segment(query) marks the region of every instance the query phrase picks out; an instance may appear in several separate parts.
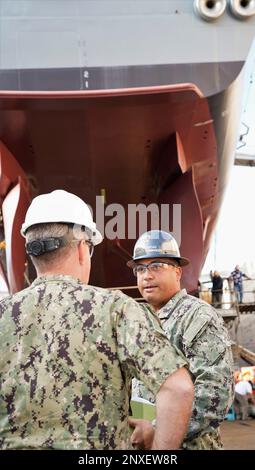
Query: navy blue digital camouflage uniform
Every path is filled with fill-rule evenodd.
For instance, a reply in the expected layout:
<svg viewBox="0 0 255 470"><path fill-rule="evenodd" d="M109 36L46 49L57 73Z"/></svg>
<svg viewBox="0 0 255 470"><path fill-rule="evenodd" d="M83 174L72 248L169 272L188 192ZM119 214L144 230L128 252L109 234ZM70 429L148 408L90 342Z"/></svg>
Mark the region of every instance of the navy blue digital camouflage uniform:
<svg viewBox="0 0 255 470"><path fill-rule="evenodd" d="M189 365L189 370L193 378L195 389L195 397L192 414L187 435L183 444L184 449L222 449L222 444L219 431L219 424L224 418L233 400L234 394L233 363L230 340L222 319L218 312L205 302L187 294L184 288L171 298L167 304L157 313L167 336L178 352L187 358ZM145 385L133 380L133 394L154 402L154 396L147 390Z"/></svg>
<svg viewBox="0 0 255 470"><path fill-rule="evenodd" d="M70 276L59 275L37 278L30 287L0 301L0 449L131 449L128 421L130 406L131 380L133 376L145 383L147 388L155 395L168 375L187 363L170 345L157 320L134 301L119 291L112 291L85 285Z"/></svg>

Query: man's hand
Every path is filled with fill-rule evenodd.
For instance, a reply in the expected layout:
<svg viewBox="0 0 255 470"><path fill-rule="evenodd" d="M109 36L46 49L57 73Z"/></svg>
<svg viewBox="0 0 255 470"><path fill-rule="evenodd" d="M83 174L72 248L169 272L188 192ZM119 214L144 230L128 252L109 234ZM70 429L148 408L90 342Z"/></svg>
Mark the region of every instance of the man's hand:
<svg viewBox="0 0 255 470"><path fill-rule="evenodd" d="M150 421L142 419L129 418L129 425L134 428L134 430L131 436L131 442L134 447L138 449L147 450L151 449L152 444L154 435L154 429Z"/></svg>

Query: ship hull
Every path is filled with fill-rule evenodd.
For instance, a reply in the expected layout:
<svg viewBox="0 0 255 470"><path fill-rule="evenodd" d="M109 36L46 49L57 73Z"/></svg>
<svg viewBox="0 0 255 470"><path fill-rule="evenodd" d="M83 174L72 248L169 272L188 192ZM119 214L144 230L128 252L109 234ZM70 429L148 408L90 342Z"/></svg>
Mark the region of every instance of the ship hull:
<svg viewBox="0 0 255 470"><path fill-rule="evenodd" d="M133 275L126 266L126 261L131 255L135 240L143 229L137 217L137 224L130 235L130 224L135 223L128 209L139 204L145 205L156 204L159 208L168 205L168 221L162 215L159 220L160 225L173 232L177 230L183 256L190 258L192 264L184 269L183 286L191 292L197 288L197 282L209 245L210 239L217 217L229 170L233 162L235 138L238 123L233 120L236 103L238 80L227 89L207 99L195 85L185 84L151 87L89 91L59 92L2 92L0 115L2 124L0 138L27 176L31 174L36 187L35 192L43 193L58 188L63 188L80 196L90 204L97 219L103 210L104 218L97 221L105 235L105 243L97 248L91 279L91 283L105 287L121 287L134 285ZM117 215L112 211L112 204L119 204L124 211L116 221L117 225L109 237L109 229L113 224L112 219ZM13 283L9 273L10 290L21 289L24 281L20 273L18 282ZM13 264L19 256L15 249L8 258ZM174 206L180 209L178 222L174 220ZM103 207L96 207L96 196L101 196ZM146 229L154 228L148 216ZM15 244L9 239L9 248ZM11 237L20 237L13 233Z"/></svg>
<svg viewBox="0 0 255 470"><path fill-rule="evenodd" d="M0 183L3 223L2 232L6 245L6 256L2 256L2 275L9 290L15 292L24 286L25 253L23 241L19 234L19 226L32 196L58 188L74 192L90 204L106 241L96 249L90 282L105 287L132 287L135 280L126 265L136 239L143 230L154 228L151 214L146 217L147 225L138 224L138 215L130 215L129 210L140 204L149 208L153 203L158 208L167 207L169 211L159 214L159 223L177 235L182 255L191 259L191 264L183 270L183 285L190 292L196 291L198 278L207 253L233 162L239 122L242 78L241 72L254 36L255 16L243 22L226 10L222 17L208 24L194 10L192 1L184 0L129 2L79 0L74 2L58 1L0 0L0 154L1 162Z"/></svg>

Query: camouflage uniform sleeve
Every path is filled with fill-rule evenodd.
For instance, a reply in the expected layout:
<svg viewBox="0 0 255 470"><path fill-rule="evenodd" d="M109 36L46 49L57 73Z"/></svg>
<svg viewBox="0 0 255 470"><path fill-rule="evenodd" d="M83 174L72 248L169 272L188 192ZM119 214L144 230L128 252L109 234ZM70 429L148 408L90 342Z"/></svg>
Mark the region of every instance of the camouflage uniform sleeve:
<svg viewBox="0 0 255 470"><path fill-rule="evenodd" d="M194 439L198 433L209 432L213 431L225 417L227 411L233 400L233 364L231 346L227 331L223 324L223 320L210 308L204 306L196 309L183 334L183 346L185 355L189 362L189 369L195 380L195 397L192 416L188 430L187 439Z"/></svg>
<svg viewBox="0 0 255 470"><path fill-rule="evenodd" d="M125 296L125 302L121 297L115 307L116 316L115 321L115 325L117 340L118 353L123 373L130 378L135 377L143 382L150 392L156 395L160 387L169 375L179 368L187 365L187 362L182 353L178 354L175 349L171 346L161 327L159 322L152 313L144 308L133 300Z"/></svg>

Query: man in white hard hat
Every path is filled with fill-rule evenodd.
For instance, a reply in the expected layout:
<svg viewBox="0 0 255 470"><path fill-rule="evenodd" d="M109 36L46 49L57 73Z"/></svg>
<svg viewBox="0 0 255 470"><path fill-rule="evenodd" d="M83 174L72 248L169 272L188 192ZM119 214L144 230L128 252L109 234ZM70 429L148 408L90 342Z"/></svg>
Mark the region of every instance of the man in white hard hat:
<svg viewBox="0 0 255 470"><path fill-rule="evenodd" d="M223 448L219 432L219 426L233 400L233 369L231 348L227 331L219 314L208 304L187 294L186 290L181 288L182 267L188 264L189 260L180 255L179 248L175 239L170 233L159 230L153 230L143 234L136 243L134 249L133 259L128 262L128 266L133 269L134 274L137 278L138 288L143 297L157 315L172 345L187 358L191 375L194 381L195 389L195 396L192 414L187 434L182 447L186 449L206 450ZM153 436L153 427L146 421L133 421L133 426L137 426L133 435L133 442L140 443L146 447ZM153 402L153 396L142 383L136 382L134 386L134 394Z"/></svg>
<svg viewBox="0 0 255 470"><path fill-rule="evenodd" d="M142 308L134 301L118 291L113 292L87 285L90 272L90 263L93 247L102 241L87 205L77 196L61 190L35 197L28 211L21 231L26 239L26 249L37 271L37 278L30 287L0 302L0 370L1 378L0 401L0 449L126 449L131 447L128 421L131 383L132 376L144 382L150 391L157 396L157 427L152 445L153 449L163 449L178 448L185 434L191 412L193 396L193 385L186 367L186 360L175 352L169 344L156 319L147 316ZM168 361L163 360L167 351Z"/></svg>

